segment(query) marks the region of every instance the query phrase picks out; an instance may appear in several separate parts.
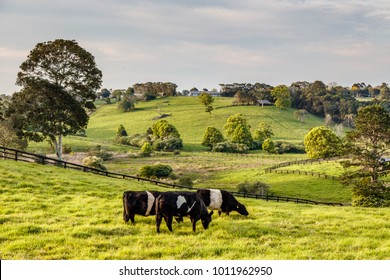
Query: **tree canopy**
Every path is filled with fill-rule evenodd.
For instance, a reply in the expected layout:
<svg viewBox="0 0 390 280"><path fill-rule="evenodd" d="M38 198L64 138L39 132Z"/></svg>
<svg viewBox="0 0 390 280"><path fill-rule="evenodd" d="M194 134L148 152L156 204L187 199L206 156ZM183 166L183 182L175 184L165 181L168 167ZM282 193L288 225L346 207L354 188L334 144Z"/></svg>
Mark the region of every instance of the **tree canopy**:
<svg viewBox="0 0 390 280"><path fill-rule="evenodd" d="M94 56L84 49L74 40L57 39L57 40L39 43L35 47L30 53L27 59L20 66L20 70L17 75L17 85L24 87L30 84L38 84L43 81L60 86L65 91L85 107L91 107L91 100L95 100L96 96L96 91L100 88L102 81L102 73L97 67L95 61Z"/></svg>
<svg viewBox="0 0 390 280"><path fill-rule="evenodd" d="M13 126L20 130L20 134L30 140L41 141L48 137L55 147L58 158L62 158L62 137L69 134L78 132L86 127L88 119L85 109L94 109L95 107L92 102L96 97L96 91L100 88L102 81L102 72L97 68L94 56L78 45L77 41L59 39L52 41L38 43L25 60L20 66L20 70L17 75L17 84L23 87L20 93L15 93L12 99L8 114L13 122Z"/></svg>
<svg viewBox="0 0 390 280"><path fill-rule="evenodd" d="M304 138L304 142L305 148L309 158L325 158L337 156L341 154L342 148L341 143L341 139L330 129L323 126L313 128L308 132Z"/></svg>

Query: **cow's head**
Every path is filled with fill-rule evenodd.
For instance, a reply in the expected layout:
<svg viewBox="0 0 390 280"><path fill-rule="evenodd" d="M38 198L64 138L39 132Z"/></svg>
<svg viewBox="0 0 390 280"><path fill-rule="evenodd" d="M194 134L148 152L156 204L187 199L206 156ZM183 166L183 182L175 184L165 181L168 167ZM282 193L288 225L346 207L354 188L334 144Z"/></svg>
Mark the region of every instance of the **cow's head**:
<svg viewBox="0 0 390 280"><path fill-rule="evenodd" d="M249 214L246 208L243 204L238 203L238 204L235 210L240 214L246 216L250 215Z"/></svg>
<svg viewBox="0 0 390 280"><path fill-rule="evenodd" d="M212 217L213 212L212 210L209 214L207 211L207 214L203 215L202 214L201 221L204 228L205 229L207 229L209 225L212 220L211 215Z"/></svg>

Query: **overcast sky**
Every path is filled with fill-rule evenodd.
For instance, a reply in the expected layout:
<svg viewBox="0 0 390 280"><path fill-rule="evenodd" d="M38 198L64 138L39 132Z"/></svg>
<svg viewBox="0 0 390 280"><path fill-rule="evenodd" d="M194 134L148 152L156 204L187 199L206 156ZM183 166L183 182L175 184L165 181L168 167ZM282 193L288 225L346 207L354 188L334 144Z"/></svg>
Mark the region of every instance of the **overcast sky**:
<svg viewBox="0 0 390 280"><path fill-rule="evenodd" d="M156 81L177 83L179 90L193 88L219 88L219 83L248 82L252 83L259 82L274 85L284 84L289 85L295 81L310 81L321 80L326 83L335 82L344 86L350 86L356 82L378 85L384 82L390 83L390 0L190 0L162 0L158 1L140 0L0 0L0 92L9 94L19 89L15 84L18 68L37 43L58 39L75 39L79 45L94 55L98 67L103 73L103 88L126 88L138 82Z"/></svg>

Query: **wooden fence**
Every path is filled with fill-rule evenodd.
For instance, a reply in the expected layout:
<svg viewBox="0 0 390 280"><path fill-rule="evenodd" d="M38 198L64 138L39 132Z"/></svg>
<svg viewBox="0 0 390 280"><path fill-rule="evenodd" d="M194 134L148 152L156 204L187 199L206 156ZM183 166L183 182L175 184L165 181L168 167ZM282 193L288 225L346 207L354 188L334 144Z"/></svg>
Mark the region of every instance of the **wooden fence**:
<svg viewBox="0 0 390 280"><path fill-rule="evenodd" d="M196 190L196 189L189 186L186 186L163 182L156 180L135 176L123 174L101 170L74 163L64 161L40 155L6 147L0 146L0 158L25 162L33 162L44 165L52 165L61 168L77 170L114 178L127 179L150 182L150 183L164 187L169 188L187 189ZM230 192L237 197L260 199L268 201L287 202L292 202L306 204L341 206L348 206L349 204L329 202L321 202L298 198L284 197L262 195L238 192Z"/></svg>
<svg viewBox="0 0 390 280"><path fill-rule="evenodd" d="M272 169L268 169L267 168L266 173L271 173L284 174L289 174L306 175L321 178L333 180L337 180L340 179L336 176L329 175L317 172L308 171L292 170L284 170Z"/></svg>

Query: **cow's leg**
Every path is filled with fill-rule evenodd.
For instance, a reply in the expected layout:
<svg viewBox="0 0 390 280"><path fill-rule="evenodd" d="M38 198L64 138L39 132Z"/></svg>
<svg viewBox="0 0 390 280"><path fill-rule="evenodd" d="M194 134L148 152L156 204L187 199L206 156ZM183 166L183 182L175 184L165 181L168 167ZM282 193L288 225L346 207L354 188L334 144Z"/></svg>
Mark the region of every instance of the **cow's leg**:
<svg viewBox="0 0 390 280"><path fill-rule="evenodd" d="M135 218L135 214L130 214L129 217L133 225L135 223L134 216Z"/></svg>
<svg viewBox="0 0 390 280"><path fill-rule="evenodd" d="M169 217L165 217L167 218L165 219L169 230L171 232L173 232L172 227L173 216L167 216Z"/></svg>
<svg viewBox="0 0 390 280"><path fill-rule="evenodd" d="M193 232L196 232L196 219L191 218Z"/></svg>
<svg viewBox="0 0 390 280"><path fill-rule="evenodd" d="M220 210L218 210L218 215L221 216L222 211Z"/></svg>
<svg viewBox="0 0 390 280"><path fill-rule="evenodd" d="M157 233L160 233L160 226L162 221L162 217L163 218L161 213L159 212L157 212L156 215L156 227Z"/></svg>

